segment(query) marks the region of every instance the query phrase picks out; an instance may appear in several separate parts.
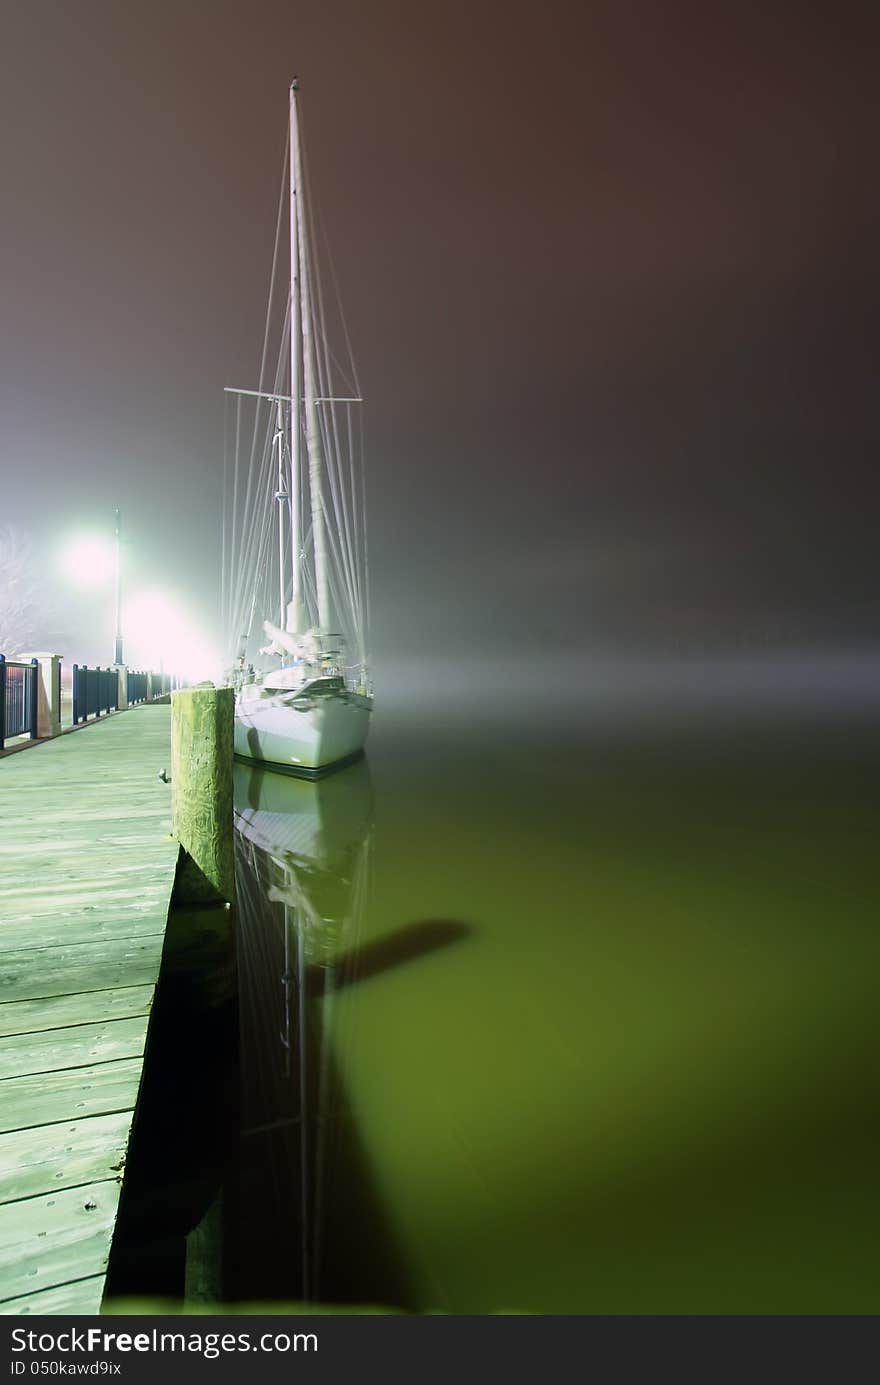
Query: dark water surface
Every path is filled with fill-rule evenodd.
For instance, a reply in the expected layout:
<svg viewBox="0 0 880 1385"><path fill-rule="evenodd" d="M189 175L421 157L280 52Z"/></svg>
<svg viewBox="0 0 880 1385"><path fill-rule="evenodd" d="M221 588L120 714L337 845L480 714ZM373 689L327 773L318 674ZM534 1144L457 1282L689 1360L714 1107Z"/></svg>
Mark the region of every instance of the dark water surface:
<svg viewBox="0 0 880 1385"><path fill-rule="evenodd" d="M867 719L724 718L589 726L539 707L502 725L377 717L366 762L315 786L239 770L240 843L241 1161L230 1202L234 1294L246 1300L312 1297L454 1312L877 1312L876 1248L880 1232L877 991L877 779L880 733Z"/></svg>

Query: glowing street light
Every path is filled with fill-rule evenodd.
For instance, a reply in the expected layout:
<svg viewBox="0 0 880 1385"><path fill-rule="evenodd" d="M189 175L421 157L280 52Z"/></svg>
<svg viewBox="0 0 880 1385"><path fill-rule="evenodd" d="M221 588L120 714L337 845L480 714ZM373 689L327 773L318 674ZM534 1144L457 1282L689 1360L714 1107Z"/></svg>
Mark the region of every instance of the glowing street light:
<svg viewBox="0 0 880 1385"><path fill-rule="evenodd" d="M121 609L121 511L116 507L115 515L114 543L110 544L105 538L92 536L79 539L67 549L65 567L76 584L85 588L101 587L112 575L115 587L115 665L120 666L124 664Z"/></svg>
<svg viewBox="0 0 880 1385"><path fill-rule="evenodd" d="M88 537L77 540L66 550L64 565L69 575L77 585L86 588L93 588L103 585L114 571L115 556L113 546L103 539L94 537Z"/></svg>
<svg viewBox="0 0 880 1385"><path fill-rule="evenodd" d="M121 513L118 506L115 511L115 560L114 564L115 582L116 623L115 646L115 663L118 667L123 665L123 648L121 610Z"/></svg>
<svg viewBox="0 0 880 1385"><path fill-rule="evenodd" d="M147 667L171 668L176 675L195 681L220 677L220 661L210 639L193 618L182 600L173 593L154 589L141 592L126 601L126 626L129 648L138 664Z"/></svg>

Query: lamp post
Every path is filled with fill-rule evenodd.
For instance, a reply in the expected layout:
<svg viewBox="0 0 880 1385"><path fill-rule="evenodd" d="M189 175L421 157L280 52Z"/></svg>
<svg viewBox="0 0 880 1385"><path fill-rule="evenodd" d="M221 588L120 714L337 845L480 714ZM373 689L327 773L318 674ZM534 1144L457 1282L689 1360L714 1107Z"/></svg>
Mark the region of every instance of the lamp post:
<svg viewBox="0 0 880 1385"><path fill-rule="evenodd" d="M116 617L115 652L115 663L118 667L123 665L123 643L121 617L121 510L117 507L115 511L115 595Z"/></svg>

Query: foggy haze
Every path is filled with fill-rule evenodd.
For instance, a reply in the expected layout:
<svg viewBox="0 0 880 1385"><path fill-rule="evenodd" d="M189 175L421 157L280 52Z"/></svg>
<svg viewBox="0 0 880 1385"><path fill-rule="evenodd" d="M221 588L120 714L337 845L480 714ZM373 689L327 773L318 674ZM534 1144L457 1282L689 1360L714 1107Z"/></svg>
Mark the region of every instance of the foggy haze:
<svg viewBox="0 0 880 1385"><path fill-rule="evenodd" d="M528 661L602 651L603 657L875 647L878 633L872 450L877 432L867 333L876 299L876 187L867 150L874 99L868 7L704 6L695 3L501 4L303 3L6 4L0 92L3 280L0 316L0 520L30 533L58 595L51 637L68 661L111 660L112 592L73 593L56 560L68 536L112 530L114 506L123 509L127 593L157 589L178 603L199 635L217 646L224 385L256 385L290 77L299 74L313 186L329 235L364 393L376 677L411 658Z"/></svg>

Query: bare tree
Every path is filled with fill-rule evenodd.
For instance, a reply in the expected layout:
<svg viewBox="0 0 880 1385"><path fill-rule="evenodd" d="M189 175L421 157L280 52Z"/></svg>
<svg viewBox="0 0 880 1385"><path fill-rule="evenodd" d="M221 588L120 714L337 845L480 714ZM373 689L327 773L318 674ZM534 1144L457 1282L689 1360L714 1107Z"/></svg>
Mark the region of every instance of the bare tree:
<svg viewBox="0 0 880 1385"><path fill-rule="evenodd" d="M49 596L45 584L40 575L29 536L11 526L0 529L0 652L10 658L32 648L44 646L50 634L51 613Z"/></svg>

